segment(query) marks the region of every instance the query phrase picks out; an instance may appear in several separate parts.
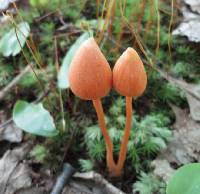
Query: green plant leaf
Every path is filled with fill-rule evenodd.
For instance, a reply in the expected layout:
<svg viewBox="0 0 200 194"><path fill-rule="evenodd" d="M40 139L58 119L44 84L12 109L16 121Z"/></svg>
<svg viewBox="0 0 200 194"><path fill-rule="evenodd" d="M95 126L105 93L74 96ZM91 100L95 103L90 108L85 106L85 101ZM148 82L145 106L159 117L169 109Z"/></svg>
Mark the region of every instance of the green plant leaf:
<svg viewBox="0 0 200 194"><path fill-rule="evenodd" d="M29 0L29 2L31 5L31 6L40 8L41 7L47 6L48 2L48 0Z"/></svg>
<svg viewBox="0 0 200 194"><path fill-rule="evenodd" d="M154 175L150 173L146 174L145 172L141 171L137 181L133 184L133 193L146 194L165 194L165 183L160 180Z"/></svg>
<svg viewBox="0 0 200 194"><path fill-rule="evenodd" d="M34 146L30 153L30 156L34 158L37 162L42 163L44 163L45 159L48 155L49 153L47 149L42 145L37 145L35 146Z"/></svg>
<svg viewBox="0 0 200 194"><path fill-rule="evenodd" d="M60 70L58 74L58 87L62 89L64 89L69 88L68 73L69 67L73 57L75 53L82 43L90 37L91 37L92 33L93 32L86 32L84 33L83 33L69 49L63 60Z"/></svg>
<svg viewBox="0 0 200 194"><path fill-rule="evenodd" d="M199 194L200 192L200 163L191 163L193 164L188 164L178 169L173 176L169 182L167 186L167 194Z"/></svg>
<svg viewBox="0 0 200 194"><path fill-rule="evenodd" d="M81 169L84 173L84 170L86 172L87 171L91 171L94 167L94 165L92 161L91 160L79 159L79 163L81 167Z"/></svg>
<svg viewBox="0 0 200 194"><path fill-rule="evenodd" d="M58 134L58 131L56 130L54 122L52 117L49 112L45 109L41 103L37 104L31 104L24 101L17 101L14 107L13 114L13 119L16 125L20 128L29 133L41 136L49 137L54 136Z"/></svg>
<svg viewBox="0 0 200 194"><path fill-rule="evenodd" d="M103 19L97 19L99 20L95 19L88 20L84 19L82 19L78 20L75 24L75 26L79 27L77 28L92 29L99 29L100 31L104 29L103 28L105 24L105 20Z"/></svg>
<svg viewBox="0 0 200 194"><path fill-rule="evenodd" d="M0 41L0 52L6 57L11 56L9 55L15 56L19 53L20 53L21 50L20 43L22 47L23 47L25 43L28 36L29 36L30 30L29 24L26 22L21 22L21 23L17 25L16 30L15 32L15 28L13 28L2 37Z"/></svg>

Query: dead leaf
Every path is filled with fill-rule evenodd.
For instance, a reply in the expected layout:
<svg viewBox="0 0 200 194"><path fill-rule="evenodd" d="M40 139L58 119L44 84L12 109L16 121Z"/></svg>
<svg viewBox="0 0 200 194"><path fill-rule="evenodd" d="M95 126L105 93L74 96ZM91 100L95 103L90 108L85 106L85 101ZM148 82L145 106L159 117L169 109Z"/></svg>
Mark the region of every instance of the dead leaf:
<svg viewBox="0 0 200 194"><path fill-rule="evenodd" d="M200 16L196 11L198 10L198 12L200 11L199 8L199 0L185 0L185 1L187 4L190 3L191 7L192 10L196 12L194 12L193 12L185 6L182 7L183 20L179 26L174 30L172 34L175 35L177 35L186 36L190 41L195 42L200 42L200 35L199 37L200 31Z"/></svg>
<svg viewBox="0 0 200 194"><path fill-rule="evenodd" d="M154 167L154 171L153 172L156 176L161 178L166 182L168 182L175 171L170 165L168 161L164 159L164 160L157 159L155 160L151 163L152 167Z"/></svg>
<svg viewBox="0 0 200 194"><path fill-rule="evenodd" d="M18 143L22 141L22 137L23 133L21 129L20 129L12 122L8 124L5 128L1 129L0 130L0 141L5 140L11 142L13 142Z"/></svg>
<svg viewBox="0 0 200 194"><path fill-rule="evenodd" d="M1 159L0 162L0 175L1 173L0 182L0 194L13 194L18 190L22 188L26 188L31 186L31 183L30 170L27 165L22 162L23 159L26 154L29 150L29 146L30 145L26 144L18 148L17 148L13 150L8 150Z"/></svg>
<svg viewBox="0 0 200 194"><path fill-rule="evenodd" d="M4 25L8 23L10 20L11 19L10 16L4 15L0 17L0 25Z"/></svg>
<svg viewBox="0 0 200 194"><path fill-rule="evenodd" d="M12 121L11 119L11 121L5 124L6 125L2 124L0 127L0 141L4 140L15 143L18 143L22 141L23 134L22 130L17 127ZM5 123L6 121L6 117L3 111L0 111L0 121L1 123Z"/></svg>
<svg viewBox="0 0 200 194"><path fill-rule="evenodd" d="M200 121L200 101L195 98L191 95L187 93L186 95L188 103L189 103L190 110L191 116L194 120L199 121Z"/></svg>
<svg viewBox="0 0 200 194"><path fill-rule="evenodd" d="M200 14L200 0L184 0L184 2L188 5L189 5L192 10L192 11L197 12Z"/></svg>
<svg viewBox="0 0 200 194"><path fill-rule="evenodd" d="M14 2L18 0L1 0L0 6L0 10L4 10L8 8L9 7L9 3L10 5L13 1Z"/></svg>
<svg viewBox="0 0 200 194"><path fill-rule="evenodd" d="M188 110L183 110L175 106L171 105L172 108L176 116L176 121L173 127L174 129L173 134L173 138L169 144L167 150L161 155L171 163L175 163L179 165L186 164L195 161L200 161L200 154L199 156L200 150L200 124L194 121L189 115L187 111Z"/></svg>
<svg viewBox="0 0 200 194"><path fill-rule="evenodd" d="M181 79L177 79L171 76L165 72L159 69L157 70L161 75L161 76L167 80L172 84L173 84L182 90L185 91L187 100L189 105L191 117L196 121L200 121L200 84L190 84Z"/></svg>
<svg viewBox="0 0 200 194"><path fill-rule="evenodd" d="M17 194L44 194L47 192L43 191L46 189L42 188L35 188L31 187L31 188L19 190L19 191L15 193Z"/></svg>
<svg viewBox="0 0 200 194"><path fill-rule="evenodd" d="M185 164L190 163L196 161L200 162L200 124L192 119L189 114L187 110L183 110L173 105L171 105L172 108L176 116L176 121L173 127L173 133L172 138L168 145L167 149L159 155L155 161L153 162L155 167L154 171L156 175L160 175L161 179L164 175L163 176L164 171L166 171L166 176L168 177L167 173L169 172L165 169L167 165L168 166L167 168L171 167L173 169L172 165L170 164L175 164L179 166ZM161 161L163 160L168 162L168 164L163 165L163 169L161 171L159 165L155 164L157 161Z"/></svg>
<svg viewBox="0 0 200 194"><path fill-rule="evenodd" d="M94 193L90 190L89 189L89 188L82 183L73 181L70 181L69 185L66 186L63 191L62 194L92 194Z"/></svg>
<svg viewBox="0 0 200 194"><path fill-rule="evenodd" d="M93 171L90 172L82 173L75 173L73 177L74 177L74 180L70 181L69 185L65 187L62 193L63 194L105 194L126 194L114 186L105 179L99 174Z"/></svg>

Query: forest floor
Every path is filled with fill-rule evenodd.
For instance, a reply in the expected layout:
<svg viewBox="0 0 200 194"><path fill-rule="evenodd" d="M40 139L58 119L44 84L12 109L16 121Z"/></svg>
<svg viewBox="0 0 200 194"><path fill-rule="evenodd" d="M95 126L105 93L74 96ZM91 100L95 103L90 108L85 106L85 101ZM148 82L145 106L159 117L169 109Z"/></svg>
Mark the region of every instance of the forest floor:
<svg viewBox="0 0 200 194"><path fill-rule="evenodd" d="M10 3L0 5L0 9L3 14L0 18L0 158L0 194L39 194L50 193L52 189L64 185L63 194L117 194L121 193L150 194L165 194L166 185L176 169L185 164L200 161L200 57L199 53L200 45L200 1L182 0L170 3L161 0L157 2L145 1L109 1L105 4L86 0L76 2L71 1L66 5L65 1L54 0L50 3L43 1L29 0ZM128 147L126 162L121 176L117 178L111 177L106 169L105 150L105 144L99 129L95 112L90 101L84 101L74 97L69 88L66 75L72 56L81 40L93 34L112 68L118 58L127 47L134 47L139 53L143 60L148 77L148 85L144 95L134 100L133 107L134 111L132 129ZM125 104L124 99L112 89L110 94L102 99L109 134L114 143L114 158L117 159L125 121ZM46 123L51 131L46 132L41 128L41 124ZM68 172L69 180L62 179Z"/></svg>

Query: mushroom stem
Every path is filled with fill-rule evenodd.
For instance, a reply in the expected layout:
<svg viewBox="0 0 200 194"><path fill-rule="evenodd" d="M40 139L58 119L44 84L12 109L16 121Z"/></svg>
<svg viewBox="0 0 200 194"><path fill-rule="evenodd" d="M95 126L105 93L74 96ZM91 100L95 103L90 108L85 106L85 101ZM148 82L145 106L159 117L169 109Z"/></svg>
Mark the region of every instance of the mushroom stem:
<svg viewBox="0 0 200 194"><path fill-rule="evenodd" d="M120 151L118 160L115 172L115 176L120 176L122 170L126 157L128 142L130 134L131 129L132 117L132 97L130 97L126 96L126 121L124 135L122 140L121 143Z"/></svg>
<svg viewBox="0 0 200 194"><path fill-rule="evenodd" d="M100 99L95 99L97 100L92 100L94 106L96 111L99 123L100 128L102 132L105 141L106 147L106 156L107 166L110 173L114 173L115 169L115 164L113 158L113 144L111 139L106 129L105 119L104 118L104 114L102 106L101 101Z"/></svg>

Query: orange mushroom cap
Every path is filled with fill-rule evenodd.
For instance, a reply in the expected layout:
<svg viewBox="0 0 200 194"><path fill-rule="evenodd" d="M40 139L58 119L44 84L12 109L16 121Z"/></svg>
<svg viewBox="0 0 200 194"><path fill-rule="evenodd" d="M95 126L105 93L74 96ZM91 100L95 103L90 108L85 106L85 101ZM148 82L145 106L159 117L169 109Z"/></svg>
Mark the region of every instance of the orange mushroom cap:
<svg viewBox="0 0 200 194"><path fill-rule="evenodd" d="M88 100L93 100L98 99L106 95L109 91L112 86L112 72L108 63L106 59L100 50L99 46L97 44L94 39L95 38L89 38L89 39L82 43L82 44L79 48L75 54L74 58L72 60L69 70L69 81L70 87L73 93L77 96L83 99Z"/></svg>
<svg viewBox="0 0 200 194"><path fill-rule="evenodd" d="M147 76L144 67L143 63L140 58L138 54L134 49L129 47L120 57L117 61L114 67L113 72L113 85L117 92L124 96L134 97L139 96L143 93L146 87L147 83Z"/></svg>

